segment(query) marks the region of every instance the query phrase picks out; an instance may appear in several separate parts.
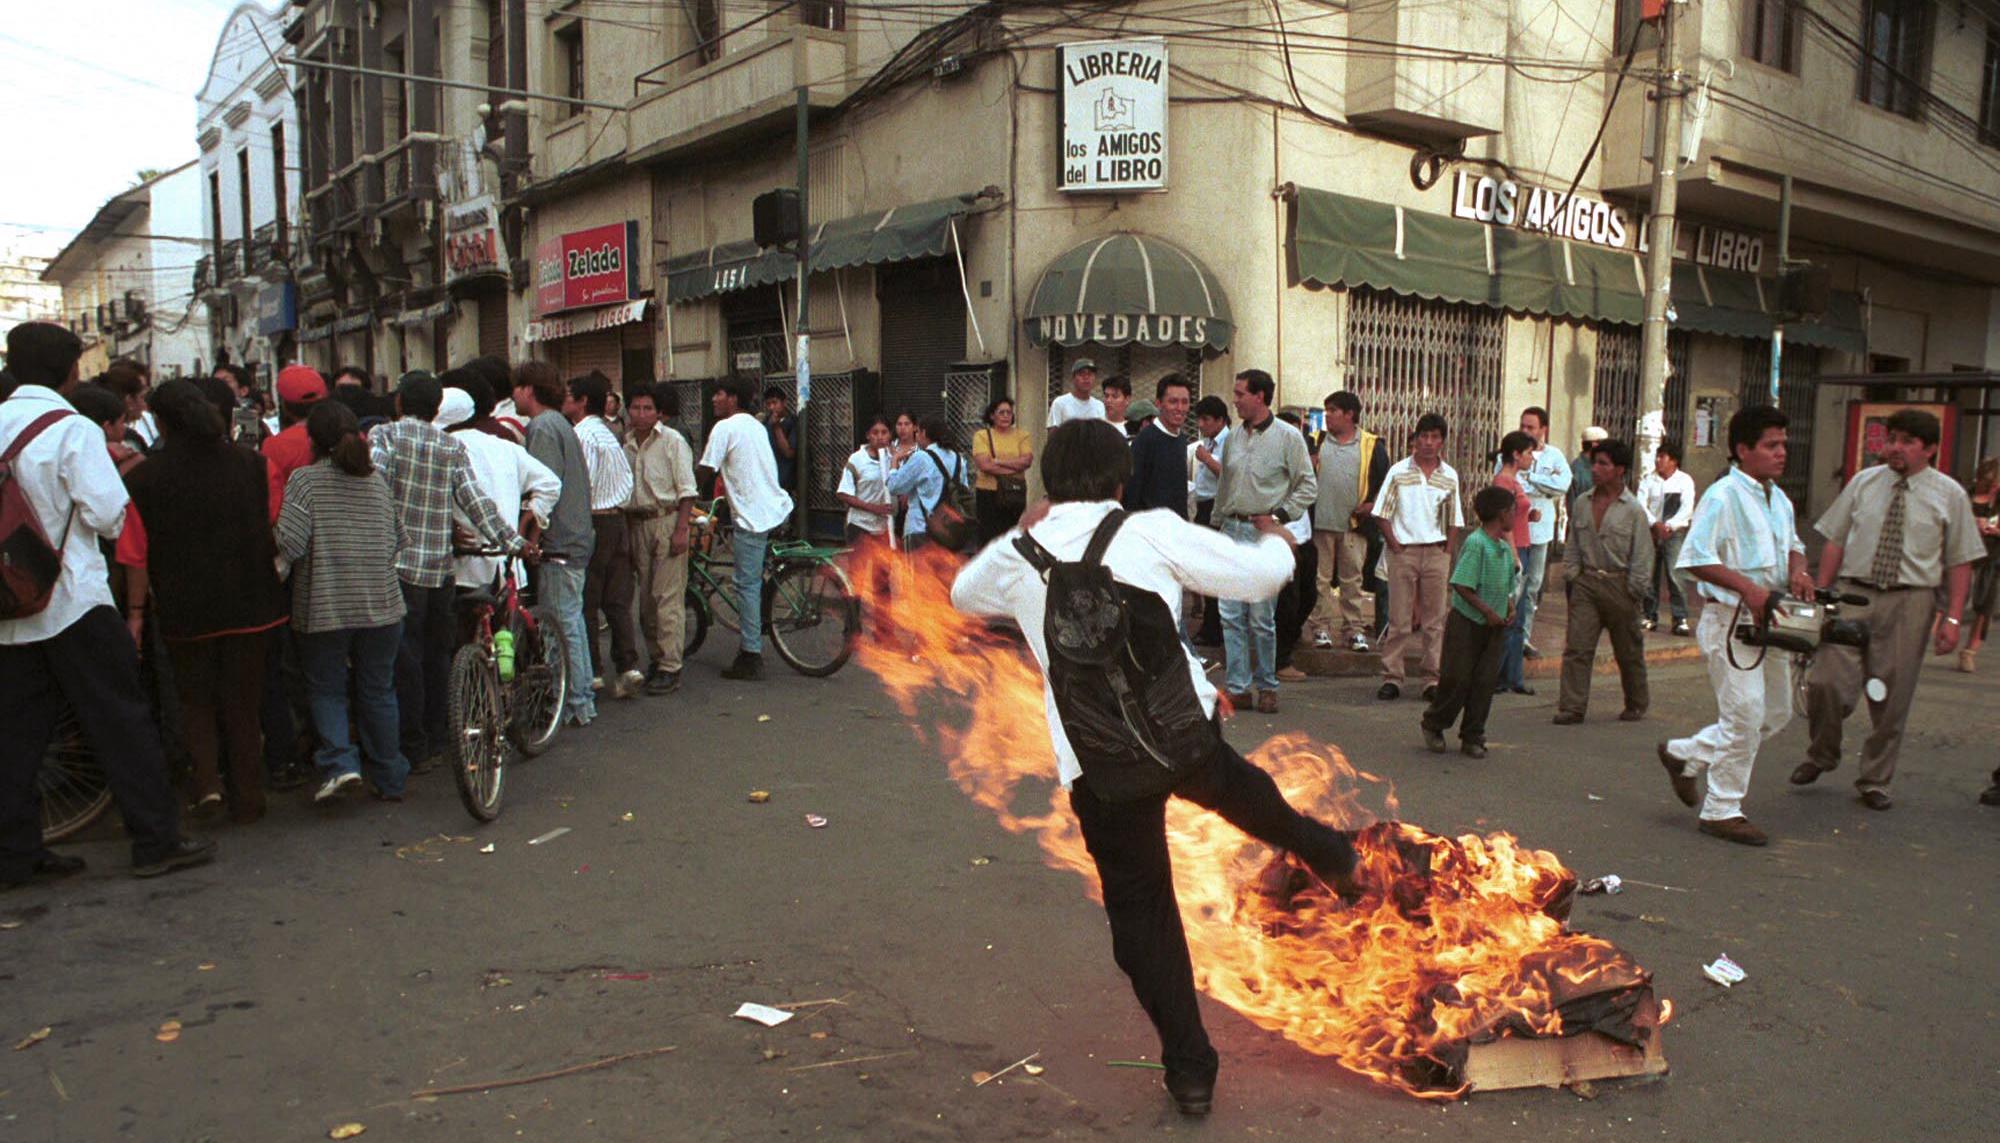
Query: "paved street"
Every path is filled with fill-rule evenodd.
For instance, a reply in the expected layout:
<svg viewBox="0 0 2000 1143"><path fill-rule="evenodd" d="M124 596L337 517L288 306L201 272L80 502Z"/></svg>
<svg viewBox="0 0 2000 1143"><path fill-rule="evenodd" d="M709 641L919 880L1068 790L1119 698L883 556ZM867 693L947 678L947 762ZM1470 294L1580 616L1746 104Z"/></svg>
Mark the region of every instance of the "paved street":
<svg viewBox="0 0 2000 1143"><path fill-rule="evenodd" d="M1225 1061L1214 1116L1194 1123L1174 1114L1154 1071L1106 1065L1153 1055L1157 1044L1110 958L1106 924L1074 876L1043 867L1033 838L1005 834L922 754L874 678L855 666L824 683L774 669L761 687L720 682L728 637L711 640L678 697L610 703L599 723L513 771L503 820L475 830L440 772L415 781L406 805L351 804L324 815L289 797L257 828L223 830L217 865L152 883L126 879L119 841L88 843L89 875L0 898L0 1033L10 1044L48 1024L47 1041L0 1055L0 1140L306 1140L358 1121L372 1140L1134 1137L1154 1133L1303 1138L1608 1138L1840 1140L1971 1138L1990 1130L1997 918L1990 899L2000 814L1976 804L2000 729L1991 678L1928 672L1893 813L1867 812L1839 778L1796 792L1784 782L1804 743L1797 723L1765 752L1748 811L1778 839L1762 852L1700 837L1661 779L1651 742L1712 712L1698 664L1661 669L1651 722L1615 723L1614 681L1602 676L1587 726L1551 728L1553 693L1499 704L1486 762L1423 753L1414 702L1373 703L1373 680L1317 681L1288 689L1281 716L1238 718L1230 736L1247 747L1273 729L1304 729L1347 746L1356 764L1394 779L1408 818L1434 830L1509 829L1577 869L1685 888L1579 899L1574 922L1630 949L1678 1009L1665 1043L1673 1074L1656 1084L1488 1094L1431 1104L1372 1088L1212 1004L1209 1022ZM612 1055L671 1046L672 1052L543 1082L418 1102L415 1090L524 1077ZM775 1030L729 1018L739 1003L816 1001ZM1729 991L1701 978L1699 965L1726 951L1750 976ZM1044 1074L971 1082L1035 1051ZM167 1020L183 1025L177 1041L154 1039Z"/></svg>

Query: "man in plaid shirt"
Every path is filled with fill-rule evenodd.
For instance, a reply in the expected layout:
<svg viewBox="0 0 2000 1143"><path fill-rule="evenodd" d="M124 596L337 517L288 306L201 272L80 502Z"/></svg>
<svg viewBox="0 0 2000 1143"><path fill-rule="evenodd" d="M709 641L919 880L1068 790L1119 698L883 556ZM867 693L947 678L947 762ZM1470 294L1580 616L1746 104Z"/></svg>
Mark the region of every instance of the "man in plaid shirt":
<svg viewBox="0 0 2000 1143"><path fill-rule="evenodd" d="M398 553L397 566L407 611L396 666L401 745L414 773L431 768L448 743L447 712L449 667L455 633L454 612L453 507L460 509L485 543L519 554L533 550L478 486L465 446L432 425L441 403L442 387L428 371L414 371L401 378L396 399L401 418L370 433L373 462L389 486L400 511L409 543Z"/></svg>

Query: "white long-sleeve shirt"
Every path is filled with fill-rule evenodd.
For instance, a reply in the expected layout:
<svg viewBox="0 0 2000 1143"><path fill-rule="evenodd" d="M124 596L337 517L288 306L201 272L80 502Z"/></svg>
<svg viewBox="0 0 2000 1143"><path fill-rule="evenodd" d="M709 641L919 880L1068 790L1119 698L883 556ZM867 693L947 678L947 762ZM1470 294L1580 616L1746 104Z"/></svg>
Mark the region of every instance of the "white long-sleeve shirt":
<svg viewBox="0 0 2000 1143"><path fill-rule="evenodd" d="M1692 476L1683 470L1678 470L1670 477L1662 478L1656 472L1647 475L1640 481L1638 497L1651 524L1664 524L1669 533L1681 531L1687 528L1693 517L1696 498L1696 486ZM1666 497L1675 494L1679 496L1674 512L1666 513Z"/></svg>
<svg viewBox="0 0 2000 1143"><path fill-rule="evenodd" d="M1184 589L1214 598L1260 601L1275 596L1294 572L1294 556L1289 546L1277 536L1264 536L1255 544L1237 544L1219 531L1192 524L1166 509L1134 513L1121 527L1103 558L1118 582L1160 594L1178 626ZM1046 583L1014 546L1017 527L994 541L960 571L953 585L952 602L959 610L982 617L1011 619L1021 628L1044 674L1045 709L1060 780L1066 789L1083 771L1065 733L1046 676L1048 653L1043 629ZM1034 539L1059 561L1080 559L1098 525L1118 504L1111 501L1058 503L1032 531ZM1206 714L1213 715L1217 693L1193 653L1182 648L1197 699Z"/></svg>
<svg viewBox="0 0 2000 1143"><path fill-rule="evenodd" d="M561 480L554 471L528 453L524 447L476 429L462 429L449 434L465 446L476 483L494 503L502 518L511 525L517 522L524 497L537 523L545 529L562 491ZM461 556L456 559L455 582L463 587L489 587L497 574L499 557ZM457 509L453 515L460 525L470 528L470 521Z"/></svg>
<svg viewBox="0 0 2000 1143"><path fill-rule="evenodd" d="M115 539L123 530L128 494L109 455L101 428L82 415L69 415L44 429L13 461L15 479L38 518L50 545L61 545L62 568L46 609L34 615L0 622L0 645L18 645L44 641L61 633L94 607L115 605L98 539ZM0 407L0 453L4 453L28 425L50 411L75 411L58 392L40 385L22 385Z"/></svg>
<svg viewBox="0 0 2000 1143"><path fill-rule="evenodd" d="M591 511L596 512L623 508L632 496L634 484L631 465L621 444L600 416L587 415L575 425L578 440L582 449L591 484Z"/></svg>

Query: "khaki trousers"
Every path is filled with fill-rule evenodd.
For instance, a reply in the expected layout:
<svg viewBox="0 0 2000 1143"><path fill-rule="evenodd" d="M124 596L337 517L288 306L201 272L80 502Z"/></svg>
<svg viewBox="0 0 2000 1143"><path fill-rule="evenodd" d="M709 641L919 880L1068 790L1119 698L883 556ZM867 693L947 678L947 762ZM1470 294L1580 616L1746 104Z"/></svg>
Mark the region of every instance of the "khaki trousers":
<svg viewBox="0 0 2000 1143"><path fill-rule="evenodd" d="M1366 538L1356 531L1341 532L1314 530L1313 539L1317 552L1322 585L1314 618L1314 628L1319 631L1328 631L1337 613L1341 635L1368 634L1367 598L1362 587L1364 561L1368 546Z"/></svg>
<svg viewBox="0 0 2000 1143"><path fill-rule="evenodd" d="M1856 789L1886 791L1894 774L1935 611L1935 592L1922 588L1883 592L1845 581L1839 589L1869 596L1870 605L1856 610L1867 623L1871 640L1866 650L1824 644L1816 654L1808 681L1809 760L1826 773L1839 764L1844 720L1854 709L1868 677L1880 678L1888 689L1884 702L1868 704L1873 730L1864 744Z"/></svg>
<svg viewBox="0 0 2000 1143"><path fill-rule="evenodd" d="M688 579L688 554L670 555L671 541L678 514L671 512L647 520L633 520L630 531L630 556L638 587L640 625L645 638L652 668L676 673L682 669L684 612L683 600Z"/></svg>
<svg viewBox="0 0 2000 1143"><path fill-rule="evenodd" d="M1450 564L1448 545L1440 543L1388 552L1389 633L1381 648L1384 681L1400 684L1404 679L1406 657L1412 637L1421 638L1421 677L1427 686L1439 682L1443 629L1448 606Z"/></svg>
<svg viewBox="0 0 2000 1143"><path fill-rule="evenodd" d="M1570 590L1558 712L1583 716L1587 708L1599 636L1608 630L1623 689L1625 709L1643 714L1649 709L1650 699L1643 640L1639 625L1641 602L1632 596L1624 573L1583 572Z"/></svg>

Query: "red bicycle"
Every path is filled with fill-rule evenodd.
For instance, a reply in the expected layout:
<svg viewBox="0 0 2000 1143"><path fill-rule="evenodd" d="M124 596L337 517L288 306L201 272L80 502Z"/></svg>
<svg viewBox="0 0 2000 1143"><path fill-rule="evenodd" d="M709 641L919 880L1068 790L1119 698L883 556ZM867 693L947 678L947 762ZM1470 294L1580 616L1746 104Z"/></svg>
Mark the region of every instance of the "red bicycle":
<svg viewBox="0 0 2000 1143"><path fill-rule="evenodd" d="M511 560L499 549L480 549L466 554L503 557L492 588L461 593L457 604L474 634L455 654L451 672L448 713L454 752L453 773L461 799L469 812L480 821L493 821L500 813L508 754L512 749L532 758L546 750L559 731L569 681L560 623L548 606L523 607Z"/></svg>

